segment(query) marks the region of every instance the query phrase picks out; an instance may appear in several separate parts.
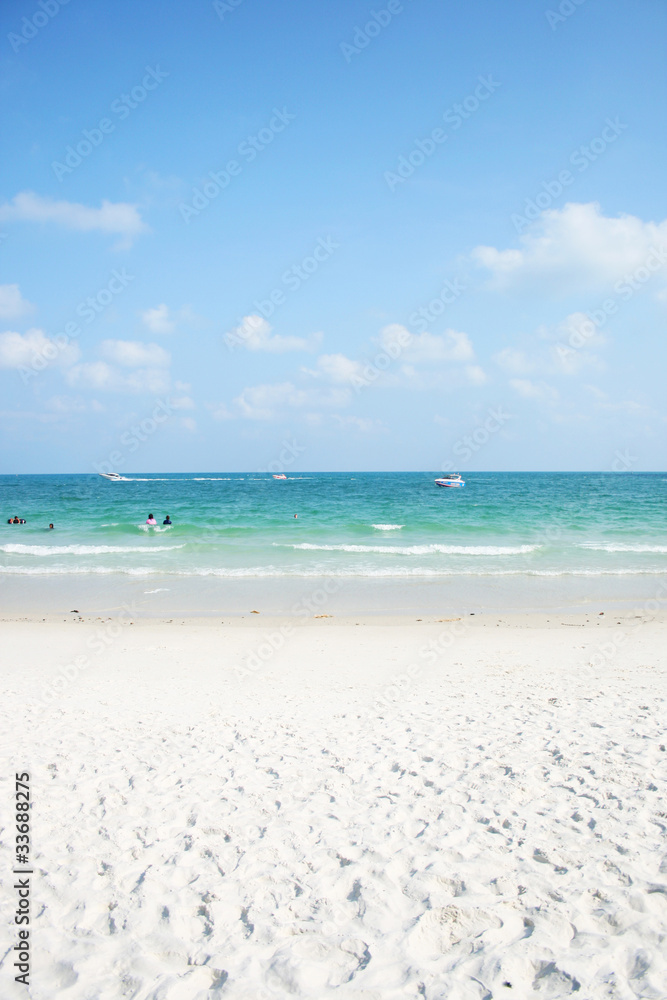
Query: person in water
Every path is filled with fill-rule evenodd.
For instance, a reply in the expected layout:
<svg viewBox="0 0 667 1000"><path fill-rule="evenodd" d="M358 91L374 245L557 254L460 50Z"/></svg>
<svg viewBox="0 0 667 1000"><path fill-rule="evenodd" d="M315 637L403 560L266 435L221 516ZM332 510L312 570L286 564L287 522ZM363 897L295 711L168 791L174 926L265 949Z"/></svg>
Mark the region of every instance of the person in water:
<svg viewBox="0 0 667 1000"><path fill-rule="evenodd" d="M171 526L172 522L169 515L166 515L165 519L163 521L163 525Z"/></svg>
<svg viewBox="0 0 667 1000"><path fill-rule="evenodd" d="M26 520L18 517L16 514L12 520L12 518L8 519L7 523L12 524L25 524Z"/></svg>
<svg viewBox="0 0 667 1000"><path fill-rule="evenodd" d="M54 525L53 523L49 523L49 530L53 530L54 529Z"/></svg>
<svg viewBox="0 0 667 1000"><path fill-rule="evenodd" d="M149 513L148 517L145 523L150 526L154 526L157 525L157 521L155 519L152 513Z"/></svg>

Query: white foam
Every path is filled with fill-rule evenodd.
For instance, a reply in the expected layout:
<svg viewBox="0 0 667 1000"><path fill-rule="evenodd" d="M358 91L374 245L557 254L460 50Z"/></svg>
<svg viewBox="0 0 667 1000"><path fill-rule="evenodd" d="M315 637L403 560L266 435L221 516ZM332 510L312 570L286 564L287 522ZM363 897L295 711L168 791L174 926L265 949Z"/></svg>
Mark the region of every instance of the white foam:
<svg viewBox="0 0 667 1000"><path fill-rule="evenodd" d="M518 546L470 546L435 544L404 546L391 546L352 544L322 545L306 542L290 544L286 543L272 543L277 547L286 547L298 550L321 551L338 551L354 553L375 553L393 555L421 555L436 554L459 555L481 555L491 556L524 554L538 550L543 546L537 544L531 545L527 544Z"/></svg>
<svg viewBox="0 0 667 1000"><path fill-rule="evenodd" d="M386 531L402 529L406 525L392 524L371 524L374 529Z"/></svg>
<svg viewBox="0 0 667 1000"><path fill-rule="evenodd" d="M667 575L667 566L657 570L640 568L608 570L469 570L435 569L424 567L379 568L359 567L336 569L321 566L309 570L267 566L232 568L202 568L190 570L167 569L154 567L54 566L21 567L0 565L0 574L23 576L72 575L114 575L180 577L263 578L318 578L329 577L352 578L424 578L521 576L532 577L590 577Z"/></svg>
<svg viewBox="0 0 667 1000"><path fill-rule="evenodd" d="M640 544L636 545L620 543L604 543L587 542L580 543L577 547L593 551L604 551L612 553L617 552L648 553L667 553L667 545L654 545Z"/></svg>
<svg viewBox="0 0 667 1000"><path fill-rule="evenodd" d="M168 592L170 588L155 588L155 589L147 591L144 592L145 595L149 595L154 594L161 592Z"/></svg>
<svg viewBox="0 0 667 1000"><path fill-rule="evenodd" d="M102 545L89 545L77 544L57 546L45 545L29 545L15 543L0 546L0 551L10 554L47 556L72 554L79 555L92 555L118 553L140 553L147 554L183 548L185 544L165 546L124 546Z"/></svg>

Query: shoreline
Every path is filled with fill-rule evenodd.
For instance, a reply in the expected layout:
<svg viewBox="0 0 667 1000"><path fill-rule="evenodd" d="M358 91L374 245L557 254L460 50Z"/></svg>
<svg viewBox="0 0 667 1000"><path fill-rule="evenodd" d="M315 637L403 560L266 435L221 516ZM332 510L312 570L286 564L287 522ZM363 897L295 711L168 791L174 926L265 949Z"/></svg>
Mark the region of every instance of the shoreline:
<svg viewBox="0 0 667 1000"><path fill-rule="evenodd" d="M460 614L392 613L385 612L337 615L325 612L308 615L283 615L249 611L234 613L215 611L204 614L135 614L128 608L115 615L78 611L47 613L35 611L28 613L10 613L0 608L0 627L17 624L34 625L86 624L91 625L114 623L150 629L170 625L207 629L222 627L263 630L274 628L287 623L294 628L326 628L366 626L381 629L421 625L425 627L464 621L466 628L504 627L510 629L556 629L562 627L590 627L604 631L619 628L634 629L648 624L667 625L667 607L654 614L639 607L619 608L596 606L588 611L574 611L567 609L538 610L523 612L472 612Z"/></svg>
<svg viewBox="0 0 667 1000"><path fill-rule="evenodd" d="M0 576L0 615L37 617L67 614L74 608L89 616L132 612L136 617L171 618L237 617L254 610L277 617L307 617L322 613L344 618L361 614L369 617L465 615L473 614L584 614L599 610L627 613L636 608L658 610L667 607L667 572L642 576L554 577L515 576L511 577L464 576L437 581L420 578L361 578L325 575L302 578L263 579L259 578L227 579L204 577L176 577L74 576Z"/></svg>

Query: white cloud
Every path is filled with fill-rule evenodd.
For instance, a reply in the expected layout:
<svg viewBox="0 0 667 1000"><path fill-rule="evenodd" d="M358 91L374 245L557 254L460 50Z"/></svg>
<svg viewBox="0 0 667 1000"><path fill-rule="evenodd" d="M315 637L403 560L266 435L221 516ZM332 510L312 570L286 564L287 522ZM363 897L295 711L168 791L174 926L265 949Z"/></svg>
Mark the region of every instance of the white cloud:
<svg viewBox="0 0 667 1000"><path fill-rule="evenodd" d="M476 365L471 365L464 367L465 374L469 382L473 385L483 385L487 380L486 374L480 366Z"/></svg>
<svg viewBox="0 0 667 1000"><path fill-rule="evenodd" d="M71 342L62 349L53 341L46 336L42 330L33 327L24 334L8 331L0 334L0 368L16 369L23 367L31 367L38 372L53 363L64 365L72 364L81 356L77 343Z"/></svg>
<svg viewBox="0 0 667 1000"><path fill-rule="evenodd" d="M168 367L171 360L170 354L159 345L151 343L147 344L139 341L106 340L101 343L101 353L106 360L122 366L135 368L144 367L155 368Z"/></svg>
<svg viewBox="0 0 667 1000"><path fill-rule="evenodd" d="M529 232L520 237L521 249L499 249L489 246L477 246L472 253L473 260L490 272L492 287L509 288L525 282L550 283L562 291L590 290L605 287L644 266L649 257L657 268L662 252L662 268L667 258L667 219L660 223L645 222L635 216L625 215L615 218L602 216L598 203L568 203L562 209L545 211ZM659 256L650 256L655 248Z"/></svg>
<svg viewBox="0 0 667 1000"><path fill-rule="evenodd" d="M236 419L237 415L230 410L223 402L218 404L208 404L207 408L209 409L212 417L216 420L231 420Z"/></svg>
<svg viewBox="0 0 667 1000"><path fill-rule="evenodd" d="M604 411L624 413L630 416L649 415L651 411L646 405L632 400L621 400L615 399L611 401L608 395L598 387L589 383L583 387L590 393L594 400L596 408Z"/></svg>
<svg viewBox="0 0 667 1000"><path fill-rule="evenodd" d="M315 333L306 339L298 337L272 334L272 326L262 317L255 315L250 315L243 318L242 323L228 332L225 336L225 341L230 347L243 346L254 352L261 351L273 353L283 353L295 350L307 351L312 350L322 341L322 333Z"/></svg>
<svg viewBox="0 0 667 1000"><path fill-rule="evenodd" d="M56 201L50 198L42 197L30 191L25 191L16 195L13 200L0 206L0 221L13 221L52 222L66 228L81 231L98 231L117 234L125 238L120 246L127 246L132 239L150 228L142 220L136 205L121 202L115 203L103 200L100 208L95 208L76 203L64 201Z"/></svg>
<svg viewBox="0 0 667 1000"><path fill-rule="evenodd" d="M62 414L89 412L102 412L105 408L95 399L87 401L80 397L73 397L62 395L50 397L46 404L47 408L57 413Z"/></svg>
<svg viewBox="0 0 667 1000"><path fill-rule="evenodd" d="M380 419L363 418L352 415L331 414L332 421L342 428L349 428L357 432L364 433L371 433L385 428Z"/></svg>
<svg viewBox="0 0 667 1000"><path fill-rule="evenodd" d="M323 377L333 384L344 385L374 384L383 386L400 384L399 373L416 387L419 380L419 374L415 366L422 365L431 366L435 363L460 363L474 360L474 350L467 334L449 329L439 336L427 332L416 336L399 324L391 324L382 329L376 341L381 350L382 359L377 355L366 360L354 360L341 353L322 355L318 358L315 369L302 369L305 373L315 377ZM468 365L465 370L468 381L480 385L487 377L478 365Z"/></svg>
<svg viewBox="0 0 667 1000"><path fill-rule="evenodd" d="M388 352L391 357L399 357L406 362L414 364L437 361L446 362L462 362L471 361L474 357L474 351L468 334L448 328L441 336L427 332L417 335L413 334L400 324L391 324L381 331L378 340L382 348Z"/></svg>
<svg viewBox="0 0 667 1000"><path fill-rule="evenodd" d="M126 375L104 361L83 363L75 366L67 373L67 380L70 386L105 391L127 393L152 393L159 394L167 392L170 387L170 378L164 370L147 368L134 370Z"/></svg>
<svg viewBox="0 0 667 1000"><path fill-rule="evenodd" d="M276 419L283 413L290 410L329 408L342 408L350 403L350 391L345 388L334 388L324 391L319 388L299 388L290 382L247 386L233 401L232 407L228 408L225 404L215 404L208 407L214 419L225 420L240 418L265 421Z"/></svg>
<svg viewBox="0 0 667 1000"><path fill-rule="evenodd" d="M559 397L557 390L553 387L544 382L536 383L526 379L511 379L510 384L517 393L524 398L553 403L557 401Z"/></svg>
<svg viewBox="0 0 667 1000"><path fill-rule="evenodd" d="M556 326L553 332L554 339L563 340L578 348L584 345L599 347L606 343L606 338L600 329L590 318L587 314L579 311L568 315L563 321Z"/></svg>
<svg viewBox="0 0 667 1000"><path fill-rule="evenodd" d="M194 402L189 396L170 398L170 405L173 409L180 410L189 410L197 408Z"/></svg>
<svg viewBox="0 0 667 1000"><path fill-rule="evenodd" d="M196 420L190 417L186 417L181 419L181 425L187 430L191 432L196 431L197 427Z"/></svg>
<svg viewBox="0 0 667 1000"><path fill-rule="evenodd" d="M174 332L176 324L174 320L170 317L169 310L166 304L160 304L157 307L145 310L141 314L142 321L151 333L156 334L168 334Z"/></svg>
<svg viewBox="0 0 667 1000"><path fill-rule="evenodd" d="M0 285L0 319L16 319L32 311L35 307L22 297L18 284L9 284L5 285Z"/></svg>
<svg viewBox="0 0 667 1000"><path fill-rule="evenodd" d="M353 360L340 353L334 354L322 355L317 359L315 371L304 369L307 373L317 377L321 375L334 384L349 385L362 378L363 365L360 361Z"/></svg>
<svg viewBox="0 0 667 1000"><path fill-rule="evenodd" d="M523 351L509 347L506 347L494 356L494 360L499 367L510 374L517 375L523 375L528 374L534 370L535 364Z"/></svg>

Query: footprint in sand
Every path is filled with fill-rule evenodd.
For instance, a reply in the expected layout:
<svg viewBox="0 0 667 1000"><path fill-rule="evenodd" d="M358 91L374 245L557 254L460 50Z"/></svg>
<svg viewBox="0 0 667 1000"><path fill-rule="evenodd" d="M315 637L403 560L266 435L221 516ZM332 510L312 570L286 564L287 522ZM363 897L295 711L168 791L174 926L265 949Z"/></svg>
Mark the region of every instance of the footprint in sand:
<svg viewBox="0 0 667 1000"><path fill-rule="evenodd" d="M416 954L425 957L435 957L447 952L462 941L469 941L480 936L487 930L501 928L502 921L487 911L476 908L464 909L454 905L428 910L419 920L415 929L410 935L410 948Z"/></svg>

